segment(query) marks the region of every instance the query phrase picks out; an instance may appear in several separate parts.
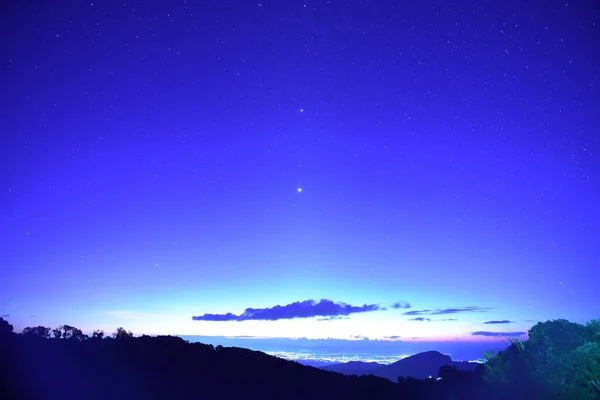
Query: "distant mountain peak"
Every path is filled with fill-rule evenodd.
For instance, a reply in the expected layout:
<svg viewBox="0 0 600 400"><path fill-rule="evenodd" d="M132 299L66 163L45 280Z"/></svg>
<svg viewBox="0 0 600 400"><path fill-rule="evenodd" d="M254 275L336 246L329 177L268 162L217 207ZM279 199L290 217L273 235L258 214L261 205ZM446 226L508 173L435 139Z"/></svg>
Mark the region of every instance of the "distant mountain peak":
<svg viewBox="0 0 600 400"><path fill-rule="evenodd" d="M344 364L349 365L382 365L382 364L372 361L371 362L359 361L350 361Z"/></svg>
<svg viewBox="0 0 600 400"><path fill-rule="evenodd" d="M323 368L327 370L349 375L374 375L396 381L398 376L409 376L420 379L424 379L430 377L437 377L441 366L446 365L451 365L463 370L470 369L474 369L476 364L461 362L454 362L451 357L434 350L419 353L406 357L391 364L385 365L374 362L370 362L352 361L345 363L329 365Z"/></svg>

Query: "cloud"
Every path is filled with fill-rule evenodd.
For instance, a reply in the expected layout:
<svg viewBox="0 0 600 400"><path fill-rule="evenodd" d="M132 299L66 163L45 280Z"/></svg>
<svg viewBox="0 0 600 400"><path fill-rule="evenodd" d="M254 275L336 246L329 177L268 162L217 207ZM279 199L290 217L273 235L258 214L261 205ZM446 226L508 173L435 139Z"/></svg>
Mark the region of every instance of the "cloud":
<svg viewBox="0 0 600 400"><path fill-rule="evenodd" d="M442 319L439 321L456 321L459 319L453 318L450 318L446 319Z"/></svg>
<svg viewBox="0 0 600 400"><path fill-rule="evenodd" d="M10 314L4 314L0 315L1 318L9 318L10 316Z"/></svg>
<svg viewBox="0 0 600 400"><path fill-rule="evenodd" d="M468 306L466 307L460 307L440 309L430 310L431 309L409 311L402 314L405 315L416 316L425 315L440 315L460 313L471 312L484 312L493 308L473 306Z"/></svg>
<svg viewBox="0 0 600 400"><path fill-rule="evenodd" d="M393 335L391 336L386 336L383 338L388 339L399 339L402 337L397 335Z"/></svg>
<svg viewBox="0 0 600 400"><path fill-rule="evenodd" d="M507 324L514 323L514 321L504 320L493 320L491 321L487 321L483 323L485 324Z"/></svg>
<svg viewBox="0 0 600 400"><path fill-rule="evenodd" d="M208 313L201 316L192 316L192 320L216 321L218 322L229 321L233 321L240 320L240 317L231 313L223 314L210 314Z"/></svg>
<svg viewBox="0 0 600 400"><path fill-rule="evenodd" d="M279 305L269 308L256 309L252 308L247 308L241 315L236 315L231 313L223 314L205 314L201 316L193 316L191 320L200 321L235 321L258 320L264 320L273 321L283 319L287 319L321 317L330 317L345 316L356 313L384 310L381 306L373 305L354 306L340 302L336 303L330 300L323 299L318 302L311 300L296 302L283 306Z"/></svg>
<svg viewBox="0 0 600 400"><path fill-rule="evenodd" d="M416 310L412 311L404 312L403 315L411 316L412 315L420 315L427 314L431 312L431 310Z"/></svg>
<svg viewBox="0 0 600 400"><path fill-rule="evenodd" d="M430 318L420 317L414 317L416 318L411 318L408 320L413 321L431 321L431 319Z"/></svg>
<svg viewBox="0 0 600 400"><path fill-rule="evenodd" d="M317 321L327 321L336 320L349 319L349 317L347 316L327 316L329 317L324 317L316 318Z"/></svg>
<svg viewBox="0 0 600 400"><path fill-rule="evenodd" d="M521 336L527 334L527 332L497 332L481 331L477 331L475 332L471 332L471 335L476 336L497 337L516 337Z"/></svg>
<svg viewBox="0 0 600 400"><path fill-rule="evenodd" d="M391 308L398 309L404 309L411 308L411 307L410 303L404 301L400 301L391 305Z"/></svg>
<svg viewBox="0 0 600 400"><path fill-rule="evenodd" d="M468 306L466 307L462 307L441 309L435 310L435 311L431 313L431 315L435 315L450 314L466 312L484 312L488 310L491 310L493 308L485 307L472 306Z"/></svg>

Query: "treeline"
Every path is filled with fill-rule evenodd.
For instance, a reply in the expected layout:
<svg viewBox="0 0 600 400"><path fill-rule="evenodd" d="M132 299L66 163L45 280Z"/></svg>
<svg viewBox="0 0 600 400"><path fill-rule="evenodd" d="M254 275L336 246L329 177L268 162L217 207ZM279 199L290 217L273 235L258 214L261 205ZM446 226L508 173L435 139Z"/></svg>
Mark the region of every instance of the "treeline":
<svg viewBox="0 0 600 400"><path fill-rule="evenodd" d="M463 372L448 366L440 368L440 380L432 379L421 380L399 378L398 383L372 376L347 376L318 369L246 349L187 342L179 337L165 336L135 336L121 327L109 336L98 330L89 336L73 326L63 325L55 329L41 326L26 328L18 335L8 322L0 318L0 399L68 399L75 398L98 399L287 399L451 399L455 400L496 399L594 399L600 393L592 378L598 373L598 346L600 342L597 322L583 326L562 320L545 322L532 328L529 342L513 342L507 350L488 356L489 361L475 372ZM580 361L564 390L565 378L560 378L572 360ZM556 358L564 357L570 361L557 364Z"/></svg>
<svg viewBox="0 0 600 400"><path fill-rule="evenodd" d="M484 354L486 360L483 377L488 382L494 382L518 388L535 387L540 398L567 400L591 400L600 399L600 320L593 320L584 325L573 323L562 319L535 324L530 330L527 341L512 341L508 348L496 354L490 353Z"/></svg>

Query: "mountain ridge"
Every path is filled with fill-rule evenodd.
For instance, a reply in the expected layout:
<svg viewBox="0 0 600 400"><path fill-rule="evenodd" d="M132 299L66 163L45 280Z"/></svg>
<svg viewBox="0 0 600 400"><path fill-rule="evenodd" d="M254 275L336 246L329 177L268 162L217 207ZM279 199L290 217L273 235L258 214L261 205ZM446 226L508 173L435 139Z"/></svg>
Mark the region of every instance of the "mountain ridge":
<svg viewBox="0 0 600 400"><path fill-rule="evenodd" d="M342 363L324 366L320 369L341 373L347 375L355 375L359 376L368 375L372 375L388 379L395 382L399 376L417 378L415 379L438 378L440 366L449 365L461 371L475 371L476 366L480 363L475 362L455 361L449 356L433 350L415 354L387 365L374 362L351 361L346 363Z"/></svg>

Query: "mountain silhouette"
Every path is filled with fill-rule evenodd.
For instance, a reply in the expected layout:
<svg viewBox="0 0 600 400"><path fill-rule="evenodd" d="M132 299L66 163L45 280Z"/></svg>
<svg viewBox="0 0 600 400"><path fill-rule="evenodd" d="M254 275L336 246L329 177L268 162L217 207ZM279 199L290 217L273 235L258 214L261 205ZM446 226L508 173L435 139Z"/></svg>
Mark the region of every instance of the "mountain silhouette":
<svg viewBox="0 0 600 400"><path fill-rule="evenodd" d="M328 371L332 371L348 375L372 375L396 381L399 376L410 377L420 379L437 378L440 367L447 365L452 366L462 371L474 371L478 363L464 362L455 362L448 356L436 351L427 351L410 356L388 365L384 365L376 363L352 362L331 365L321 368Z"/></svg>

